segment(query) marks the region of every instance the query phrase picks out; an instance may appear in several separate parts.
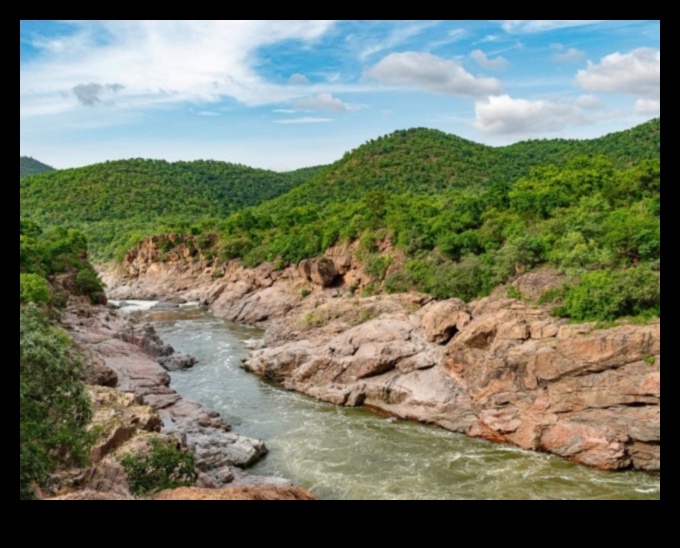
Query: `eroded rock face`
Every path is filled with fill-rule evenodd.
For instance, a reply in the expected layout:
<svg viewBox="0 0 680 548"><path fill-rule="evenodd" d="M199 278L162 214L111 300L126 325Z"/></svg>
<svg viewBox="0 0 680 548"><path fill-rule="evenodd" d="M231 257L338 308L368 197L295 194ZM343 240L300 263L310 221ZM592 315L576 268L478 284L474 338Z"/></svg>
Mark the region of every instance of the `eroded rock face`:
<svg viewBox="0 0 680 548"><path fill-rule="evenodd" d="M413 315L387 315L332 335L287 337L279 325L276 339L268 341L271 346L255 352L243 365L250 371L330 403L349 406L368 405L404 418L439 424L448 429L499 442L508 442L526 449L545 451L594 467L611 470L629 468L660 470L660 325L628 326L596 331L592 325L571 326L550 317L545 310L530 307L513 299L485 299L469 307L457 300L429 304Z"/></svg>
<svg viewBox="0 0 680 548"><path fill-rule="evenodd" d="M323 287L329 287L336 281L338 274L335 264L330 258L323 257L318 259L304 259L299 265L299 271L308 281Z"/></svg>

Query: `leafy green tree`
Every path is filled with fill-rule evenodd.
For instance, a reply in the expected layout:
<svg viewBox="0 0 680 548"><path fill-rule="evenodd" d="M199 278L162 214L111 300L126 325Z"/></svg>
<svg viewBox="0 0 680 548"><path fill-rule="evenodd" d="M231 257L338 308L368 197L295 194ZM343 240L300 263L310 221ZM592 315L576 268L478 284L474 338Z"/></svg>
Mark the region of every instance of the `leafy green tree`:
<svg viewBox="0 0 680 548"><path fill-rule="evenodd" d="M50 300L50 293L47 280L39 275L28 273L20 273L20 303L40 303L47 304Z"/></svg>

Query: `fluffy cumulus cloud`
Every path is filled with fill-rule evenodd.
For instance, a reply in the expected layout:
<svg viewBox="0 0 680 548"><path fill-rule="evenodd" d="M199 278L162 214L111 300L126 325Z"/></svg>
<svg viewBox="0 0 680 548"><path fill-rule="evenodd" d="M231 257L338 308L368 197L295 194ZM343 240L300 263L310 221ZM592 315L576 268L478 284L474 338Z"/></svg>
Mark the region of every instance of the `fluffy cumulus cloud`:
<svg viewBox="0 0 680 548"><path fill-rule="evenodd" d="M122 106L131 107L182 101L209 102L228 96L251 106L292 99L291 86L273 84L264 80L256 70L257 51L264 46L286 41L314 43L332 27L334 21L235 21L179 21L100 21L82 20L65 22L72 27L71 35L57 39L36 39L32 45L41 52L36 58L20 66L20 117L64 112L82 105L95 106L117 90L116 103ZM299 74L292 83L303 83ZM109 82L122 86L115 91Z"/></svg>
<svg viewBox="0 0 680 548"><path fill-rule="evenodd" d="M340 112L357 110L363 107L361 105L346 103L329 93L321 93L313 96L301 99L295 102L294 105L295 110L330 111Z"/></svg>
<svg viewBox="0 0 680 548"><path fill-rule="evenodd" d="M475 126L484 133L496 135L527 135L558 131L572 125L582 124L586 122L579 108L572 104L541 100L516 99L506 95L499 95L475 102L476 117Z"/></svg>
<svg viewBox="0 0 680 548"><path fill-rule="evenodd" d="M489 58L482 50L476 48L469 56L482 67L488 70L493 70L505 68L509 63L504 57L500 56L493 59Z"/></svg>
<svg viewBox="0 0 680 548"><path fill-rule="evenodd" d="M506 32L513 33L529 33L542 32L561 28L565 28L593 24L601 22L603 20L503 20L501 23L502 27Z"/></svg>
<svg viewBox="0 0 680 548"><path fill-rule="evenodd" d="M651 105L653 101L660 102L660 50L648 48L639 48L627 53L621 53L617 52L606 56L598 63L589 62L586 68L577 72L576 81L583 89L593 92L626 93L637 97L645 105Z"/></svg>
<svg viewBox="0 0 680 548"><path fill-rule="evenodd" d="M366 76L387 85L393 86L414 88L442 94L474 98L500 92L501 84L496 78L476 77L465 70L459 63L424 52L391 53L366 72Z"/></svg>

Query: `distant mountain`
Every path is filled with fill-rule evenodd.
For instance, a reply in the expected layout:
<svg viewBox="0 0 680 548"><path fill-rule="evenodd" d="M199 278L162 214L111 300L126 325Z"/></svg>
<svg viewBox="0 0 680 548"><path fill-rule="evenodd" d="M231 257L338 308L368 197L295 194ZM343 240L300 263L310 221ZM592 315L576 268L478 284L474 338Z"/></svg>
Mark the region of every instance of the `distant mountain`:
<svg viewBox="0 0 680 548"><path fill-rule="evenodd" d="M30 157L26 157L22 156L20 159L20 179L24 177L29 175L40 174L52 171L54 171L54 168Z"/></svg>
<svg viewBox="0 0 680 548"><path fill-rule="evenodd" d="M130 238L162 230L191 230L192 225L200 225L202 229L244 207L256 205L285 193L316 174L320 168L311 168L285 173L280 173L217 161L170 162L154 160L133 159L102 163L80 168L56 171L20 180L20 215L34 219L47 227L60 225L82 229L89 236L91 251L95 257L107 254L106 249L124 243Z"/></svg>

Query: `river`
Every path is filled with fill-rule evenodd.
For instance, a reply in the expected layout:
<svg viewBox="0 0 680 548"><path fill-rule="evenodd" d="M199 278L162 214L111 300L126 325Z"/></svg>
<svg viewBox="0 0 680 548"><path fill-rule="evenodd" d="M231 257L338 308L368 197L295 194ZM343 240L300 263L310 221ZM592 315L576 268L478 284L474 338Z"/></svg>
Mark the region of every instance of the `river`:
<svg viewBox="0 0 680 548"><path fill-rule="evenodd" d="M203 310L188 307L170 312L142 312L147 319L153 322L162 338L177 350L195 355L200 362L190 370L172 373L172 386L181 394L221 413L238 433L265 440L271 453L250 471L256 474L281 476L311 490L323 499L660 499L660 477L637 472L601 472L567 462L555 457L473 439L434 427L413 423L388 420L360 409L346 409L323 403L283 389L245 372L240 367L241 360L248 355L246 344L262 337L262 331L218 319Z"/></svg>

